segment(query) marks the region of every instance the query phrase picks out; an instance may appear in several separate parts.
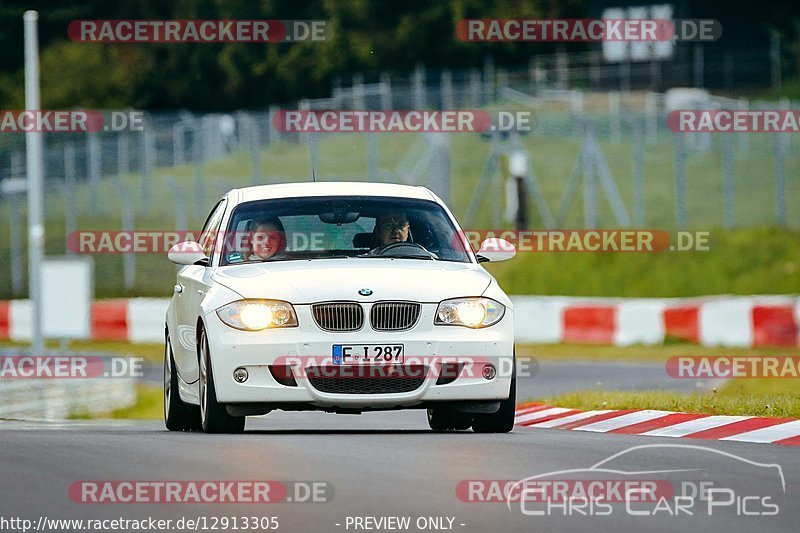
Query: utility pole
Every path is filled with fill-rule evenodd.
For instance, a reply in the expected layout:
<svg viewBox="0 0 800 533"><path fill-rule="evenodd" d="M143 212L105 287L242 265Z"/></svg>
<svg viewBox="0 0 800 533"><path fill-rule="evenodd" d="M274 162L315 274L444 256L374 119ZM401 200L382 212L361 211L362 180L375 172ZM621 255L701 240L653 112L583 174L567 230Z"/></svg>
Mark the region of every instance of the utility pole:
<svg viewBox="0 0 800 533"><path fill-rule="evenodd" d="M41 264L44 254L43 191L43 132L27 131L26 136L27 182L28 252L29 295L32 313L32 342L31 347L33 355L42 355L44 351L42 316L41 273ZM38 12L28 10L24 14L25 104L28 111L40 112L39 68L38 51L38 34L37 30Z"/></svg>

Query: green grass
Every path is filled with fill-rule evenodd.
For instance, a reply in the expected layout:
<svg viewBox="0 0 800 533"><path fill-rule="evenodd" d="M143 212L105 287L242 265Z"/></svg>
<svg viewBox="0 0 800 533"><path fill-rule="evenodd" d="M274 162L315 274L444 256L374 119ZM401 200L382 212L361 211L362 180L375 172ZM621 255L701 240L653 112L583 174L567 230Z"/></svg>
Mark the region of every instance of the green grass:
<svg viewBox="0 0 800 533"><path fill-rule="evenodd" d="M161 387L142 384L135 385L136 399L135 403L129 406L104 413L99 413L94 415L87 411L83 410L70 413L68 418L72 420L105 419L155 420L163 418L163 391Z"/></svg>
<svg viewBox="0 0 800 533"><path fill-rule="evenodd" d="M136 386L136 401L133 405L105 413L92 414L87 411L77 411L70 413L68 418L71 420L89 420L95 418L115 418L131 420L157 420L164 417L164 392L160 387L156 387L139 383Z"/></svg>
<svg viewBox="0 0 800 533"><path fill-rule="evenodd" d="M163 418L163 391L161 387L141 384L136 384L136 403L128 407L112 411L113 412L97 417L100 418L131 419L159 419Z"/></svg>
<svg viewBox="0 0 800 533"><path fill-rule="evenodd" d="M496 264L488 264L487 268L498 280L508 294L640 297L680 297L716 294L800 294L800 232L772 229L747 230L711 232L710 251L643 253L553 253L521 252L511 260Z"/></svg>
<svg viewBox="0 0 800 533"><path fill-rule="evenodd" d="M781 92L773 88L766 89L751 95L746 95L755 100L771 100L777 103L784 99L787 99L793 101L800 99L800 78L796 78L784 79L782 82Z"/></svg>
<svg viewBox="0 0 800 533"><path fill-rule="evenodd" d="M788 379L742 379L732 380L714 392L686 394L664 391L640 391L632 392L587 390L554 396L538 400L554 406L585 410L606 409L651 409L719 415L751 415L756 416L800 418L800 380Z"/></svg>

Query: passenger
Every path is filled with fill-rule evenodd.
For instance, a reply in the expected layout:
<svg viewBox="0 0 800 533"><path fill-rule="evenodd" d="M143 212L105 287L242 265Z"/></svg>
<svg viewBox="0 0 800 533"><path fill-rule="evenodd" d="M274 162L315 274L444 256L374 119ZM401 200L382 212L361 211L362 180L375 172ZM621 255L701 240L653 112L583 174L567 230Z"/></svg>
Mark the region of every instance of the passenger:
<svg viewBox="0 0 800 533"><path fill-rule="evenodd" d="M285 256L286 242L285 231L283 225L277 217L264 217L253 220L251 228L251 253L247 259L251 261L260 261L280 259Z"/></svg>

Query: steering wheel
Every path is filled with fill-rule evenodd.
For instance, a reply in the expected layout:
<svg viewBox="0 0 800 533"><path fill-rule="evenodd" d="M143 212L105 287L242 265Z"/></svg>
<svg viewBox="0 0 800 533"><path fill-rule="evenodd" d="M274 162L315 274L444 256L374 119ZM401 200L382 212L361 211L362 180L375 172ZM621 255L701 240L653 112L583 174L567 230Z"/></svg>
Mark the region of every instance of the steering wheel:
<svg viewBox="0 0 800 533"><path fill-rule="evenodd" d="M403 251L410 252L399 256L416 256L421 254L414 253L415 251L420 250L427 256L431 257L433 259L437 259L436 255L430 252L425 248L417 243L407 242L397 242L388 245L377 252L376 256L390 255L389 252L395 252L391 255L397 255L396 251Z"/></svg>

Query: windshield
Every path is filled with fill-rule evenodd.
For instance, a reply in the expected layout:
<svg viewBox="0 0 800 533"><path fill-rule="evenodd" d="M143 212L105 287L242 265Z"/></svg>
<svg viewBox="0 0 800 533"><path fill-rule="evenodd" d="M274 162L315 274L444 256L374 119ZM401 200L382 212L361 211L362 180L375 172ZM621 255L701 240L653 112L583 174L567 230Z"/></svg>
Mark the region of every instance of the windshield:
<svg viewBox="0 0 800 533"><path fill-rule="evenodd" d="M470 258L456 229L441 206L431 201L396 198L345 196L261 200L241 204L233 210L222 249L221 266L256 262L340 258L382 258L461 262L470 262Z"/></svg>

